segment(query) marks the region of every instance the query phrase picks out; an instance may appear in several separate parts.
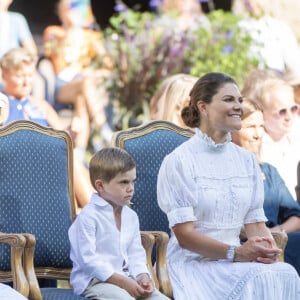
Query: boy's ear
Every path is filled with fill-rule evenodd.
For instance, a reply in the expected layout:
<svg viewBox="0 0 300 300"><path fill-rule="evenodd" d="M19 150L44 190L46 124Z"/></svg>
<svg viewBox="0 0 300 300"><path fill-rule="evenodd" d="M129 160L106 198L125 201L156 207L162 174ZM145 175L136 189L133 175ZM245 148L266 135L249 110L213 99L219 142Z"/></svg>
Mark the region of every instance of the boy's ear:
<svg viewBox="0 0 300 300"><path fill-rule="evenodd" d="M103 191L104 189L103 181L101 179L97 179L95 182L95 186L98 192L99 191Z"/></svg>

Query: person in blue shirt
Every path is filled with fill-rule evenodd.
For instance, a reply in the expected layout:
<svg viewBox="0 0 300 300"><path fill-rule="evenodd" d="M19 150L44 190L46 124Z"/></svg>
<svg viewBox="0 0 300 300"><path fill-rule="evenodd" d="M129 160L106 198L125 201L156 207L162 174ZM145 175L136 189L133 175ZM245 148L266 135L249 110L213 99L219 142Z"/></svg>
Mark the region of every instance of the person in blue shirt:
<svg viewBox="0 0 300 300"><path fill-rule="evenodd" d="M0 0L0 37L1 41L0 46L0 56L2 56L8 51L13 48L22 47L28 50L32 54L36 57L38 51L27 21L23 15L19 13L15 12L8 11L9 7L14 0Z"/></svg>
<svg viewBox="0 0 300 300"><path fill-rule="evenodd" d="M257 156L259 163L264 184L264 211L268 220L266 224L272 232L277 231L285 231L288 236L288 240L284 254L284 260L294 266L300 276L300 206L295 200L289 191L280 175L275 167L267 163L262 162L259 156L261 141L264 130L263 111L259 104L252 100L245 98L243 104L244 113L242 117L242 126L241 130L232 133L232 138L233 142L251 151Z"/></svg>
<svg viewBox="0 0 300 300"><path fill-rule="evenodd" d="M31 95L33 79L33 75L35 71L35 60L33 55L25 49L21 48L14 48L7 52L4 56L0 58L0 65L1 73L4 85L0 99L1 104L0 115L0 122L4 125L16 120L28 120L44 126L48 126L57 130L66 130L70 133L74 143L74 189L78 206L83 208L89 201L90 195L95 191L90 183L88 171L83 161L80 144L80 140L77 134L72 128L72 123L68 129L65 124L50 104L44 99L35 97Z"/></svg>

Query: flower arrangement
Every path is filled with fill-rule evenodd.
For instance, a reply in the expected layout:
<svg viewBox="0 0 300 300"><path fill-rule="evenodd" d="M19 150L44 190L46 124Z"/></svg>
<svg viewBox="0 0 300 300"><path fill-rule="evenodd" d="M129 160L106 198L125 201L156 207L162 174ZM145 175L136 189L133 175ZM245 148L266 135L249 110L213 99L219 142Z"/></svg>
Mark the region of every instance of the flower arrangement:
<svg viewBox="0 0 300 300"><path fill-rule="evenodd" d="M217 10L207 14L211 24L211 31L204 31L200 29L194 33L199 39L199 41L195 41L191 48L192 53L189 55L190 73L191 75L200 76L208 72L223 72L229 74L236 80L240 87L242 87L244 79L248 75L250 70L258 67L259 63L263 67L262 59L257 52L255 57L249 50L256 42L253 41L248 33L243 30L237 25L241 18L231 13Z"/></svg>
<svg viewBox="0 0 300 300"><path fill-rule="evenodd" d="M116 128L121 129L139 124L149 119L148 108L149 101L160 82L167 76L178 73L187 73L198 76L211 71L218 71L230 74L240 83L247 74L250 67L258 64L257 59L251 57L248 50L252 41L246 33L239 30L237 24L239 18L229 13L221 11L214 11L208 15L211 25L211 29L203 28L192 30L176 30L171 26L162 26L157 15L149 12L140 12L128 9L124 5L119 3L119 13L109 19L111 26L105 30L104 35L107 50L115 63L109 89L111 97L115 106L115 115L122 116L114 123L120 123ZM130 124L130 120L136 121Z"/></svg>
<svg viewBox="0 0 300 300"><path fill-rule="evenodd" d="M180 72L187 72L186 66L185 53L188 46L188 41L187 37L184 33L177 35L172 34L171 30L166 30L157 25L154 13L146 12L141 13L129 9L116 16L111 17L110 22L112 27L105 30L105 38L107 50L113 58L115 62L110 89L112 97L118 105L119 113L127 119L132 116L137 116L141 115L147 119L148 103L157 86L166 76ZM126 127L125 123L122 127Z"/></svg>

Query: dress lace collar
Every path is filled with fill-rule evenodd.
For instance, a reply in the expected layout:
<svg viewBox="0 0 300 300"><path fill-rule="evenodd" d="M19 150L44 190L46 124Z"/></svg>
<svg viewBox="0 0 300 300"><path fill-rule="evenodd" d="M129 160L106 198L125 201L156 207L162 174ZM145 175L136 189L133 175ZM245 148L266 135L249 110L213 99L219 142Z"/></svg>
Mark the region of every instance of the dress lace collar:
<svg viewBox="0 0 300 300"><path fill-rule="evenodd" d="M217 144L213 139L206 134L201 131L197 128L195 128L195 136L201 140L209 150L217 152L217 151L221 151L225 148L227 144L231 142L231 134L229 133L226 134L226 139L224 143Z"/></svg>

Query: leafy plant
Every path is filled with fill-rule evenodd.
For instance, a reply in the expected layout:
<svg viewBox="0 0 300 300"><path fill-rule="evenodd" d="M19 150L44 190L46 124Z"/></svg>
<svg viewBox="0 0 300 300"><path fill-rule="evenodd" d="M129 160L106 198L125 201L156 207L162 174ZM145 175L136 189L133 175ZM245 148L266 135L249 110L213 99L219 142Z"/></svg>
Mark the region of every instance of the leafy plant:
<svg viewBox="0 0 300 300"><path fill-rule="evenodd" d="M198 77L208 72L217 71L229 74L235 78L240 85L251 67L258 66L258 60L250 55L249 49L252 41L248 34L240 30L237 24L240 18L230 13L221 11L213 11L208 16L211 23L210 29L201 28L191 31L175 29L170 26L161 27L157 15L149 12L139 12L128 9L123 6L121 12L110 19L111 26L105 30L104 34L107 50L114 62L113 74L109 88L111 97L115 106L116 115L121 116L122 123L117 127L122 128L135 125L148 118L148 105L150 99L160 82L167 76L178 73L189 73ZM129 120L138 118L137 123L130 123Z"/></svg>
<svg viewBox="0 0 300 300"><path fill-rule="evenodd" d="M256 68L261 60L257 54L255 58L250 52L249 49L253 46L254 42L248 33L240 29L238 22L240 21L240 17L236 16L231 13L219 10L213 11L208 15L211 25L211 30L207 31L200 29L195 32L195 36L200 40L194 40L194 44L191 47L189 57L190 57L189 64L191 65L190 74L197 76L200 76L208 72L223 72L228 74L235 78L235 79L241 87L245 78L249 73L252 68Z"/></svg>
<svg viewBox="0 0 300 300"><path fill-rule="evenodd" d="M184 33L175 36L171 30L165 30L156 25L154 14L147 12L142 13L131 10L127 10L118 15L111 17L110 22L112 27L107 29L105 33L106 45L108 51L115 61L114 72L110 88L112 97L117 100L122 115L127 113L127 117L131 115L136 116L147 113L148 102L156 88L158 83L164 78L170 74L186 71L185 52L188 45L187 37Z"/></svg>

